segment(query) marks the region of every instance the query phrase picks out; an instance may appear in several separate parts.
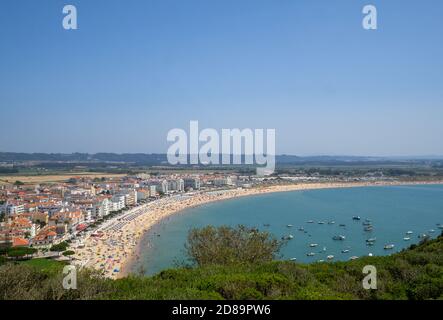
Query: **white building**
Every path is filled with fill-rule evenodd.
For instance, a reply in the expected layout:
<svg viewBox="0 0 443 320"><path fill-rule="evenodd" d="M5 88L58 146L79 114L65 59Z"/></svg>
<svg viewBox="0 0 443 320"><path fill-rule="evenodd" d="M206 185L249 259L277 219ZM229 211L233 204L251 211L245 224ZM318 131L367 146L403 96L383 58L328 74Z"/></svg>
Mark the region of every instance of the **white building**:
<svg viewBox="0 0 443 320"><path fill-rule="evenodd" d="M184 181L184 187L187 188L191 188L195 190L199 190L200 188L200 179L198 178L185 178Z"/></svg>
<svg viewBox="0 0 443 320"><path fill-rule="evenodd" d="M168 191L172 191L183 192L184 190L184 180L182 179L177 179L173 180L168 180Z"/></svg>
<svg viewBox="0 0 443 320"><path fill-rule="evenodd" d="M15 215L24 213L25 209L25 208L24 204L20 204L16 203L14 204L10 203L6 205L6 215Z"/></svg>
<svg viewBox="0 0 443 320"><path fill-rule="evenodd" d="M112 210L110 211L116 212L114 211L119 211L125 208L125 196L123 195L114 195L111 200Z"/></svg>
<svg viewBox="0 0 443 320"><path fill-rule="evenodd" d="M156 185L153 185L149 186L149 193L150 197L154 197L157 196L157 189Z"/></svg>
<svg viewBox="0 0 443 320"><path fill-rule="evenodd" d="M113 207L111 202L106 198L105 199L98 201L94 204L92 209L91 212L92 217L97 218L103 217L108 215L112 210Z"/></svg>

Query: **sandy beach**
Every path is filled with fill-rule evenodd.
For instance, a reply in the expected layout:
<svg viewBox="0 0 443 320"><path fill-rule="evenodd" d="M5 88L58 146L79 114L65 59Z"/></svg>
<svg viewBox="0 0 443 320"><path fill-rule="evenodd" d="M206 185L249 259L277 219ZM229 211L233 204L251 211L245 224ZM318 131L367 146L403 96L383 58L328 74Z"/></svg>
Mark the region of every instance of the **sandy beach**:
<svg viewBox="0 0 443 320"><path fill-rule="evenodd" d="M426 184L438 184L443 183L439 181L425 182L386 182L382 182L316 183L302 183L286 185L266 186L244 189L233 189L227 190L184 194L161 199L142 205L106 222L94 233L82 240L82 244L73 248L76 253L72 263L82 268L89 268L99 271L106 277L115 279L126 276L130 270L131 263L136 254L138 245L144 233L162 220L185 209L211 202L247 196L257 195L266 193L333 188L341 188L375 186Z"/></svg>

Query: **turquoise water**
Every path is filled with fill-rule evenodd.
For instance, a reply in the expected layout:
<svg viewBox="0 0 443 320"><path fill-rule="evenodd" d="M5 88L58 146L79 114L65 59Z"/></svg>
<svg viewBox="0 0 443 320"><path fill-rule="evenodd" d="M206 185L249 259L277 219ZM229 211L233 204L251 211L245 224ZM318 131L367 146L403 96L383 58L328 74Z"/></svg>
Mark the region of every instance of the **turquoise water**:
<svg viewBox="0 0 443 320"><path fill-rule="evenodd" d="M300 262L313 262L326 259L327 255L334 255L334 261L347 260L352 256L391 254L419 241L418 235L424 232L435 238L441 231L436 224L443 223L443 185L422 185L415 186L364 187L358 188L312 190L276 193L240 198L208 204L186 210L182 213L169 218L157 225L146 234L142 242L140 260L134 265L133 270L143 267L147 274L153 274L169 267L173 267L176 261L182 261L184 257L184 245L189 228L210 225L236 225L241 224L269 231L279 238L291 234L295 237L282 249L282 259L296 258ZM372 232L365 232L363 223L366 219L370 219L374 228ZM345 241L335 241L331 238L336 235L346 235ZM377 238L374 246L367 246L365 241L370 238ZM410 241L403 241L406 231L413 231ZM395 244L394 250L384 250L385 244ZM362 221L356 221L351 218L358 215ZM318 247L312 248L308 246L312 243L317 243ZM316 255L310 258L306 255L313 251ZM348 249L350 253L341 253L343 249ZM315 220L314 224L307 223L308 220ZM324 226L317 223L324 220ZM298 230L303 226L306 232ZM293 228L288 228L287 224L292 224ZM335 224L327 223L335 220ZM346 223L346 227L338 226ZM435 232L429 233L432 228Z"/></svg>

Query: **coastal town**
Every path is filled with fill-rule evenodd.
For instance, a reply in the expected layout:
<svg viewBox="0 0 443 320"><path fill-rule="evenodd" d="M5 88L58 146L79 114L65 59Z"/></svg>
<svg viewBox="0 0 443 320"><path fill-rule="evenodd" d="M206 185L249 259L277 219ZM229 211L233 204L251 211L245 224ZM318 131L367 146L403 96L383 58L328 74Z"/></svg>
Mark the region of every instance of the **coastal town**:
<svg viewBox="0 0 443 320"><path fill-rule="evenodd" d="M152 178L147 174L137 174L139 175L108 178L73 177L62 183L30 184L25 184L19 181L9 184L0 185L0 212L2 220L0 227L0 245L21 246L30 246L40 249L46 249L63 241L72 240L78 235L97 226L108 217L120 214L146 203L175 195L223 187L232 188L238 185L238 176L206 176L192 175L184 177L173 175ZM248 187L248 178L242 178L241 186Z"/></svg>
<svg viewBox="0 0 443 320"><path fill-rule="evenodd" d="M380 184L396 184L395 179L368 176L346 178L314 176L275 176L271 177L245 176L235 173L199 173L191 174L177 173L158 175L152 175L148 173L141 173L134 175L124 175L112 177L102 177L74 176L62 182L46 183L25 183L18 181L12 183L0 185L0 246L14 249L21 248L32 248L32 252L23 251L27 258L47 258L66 261L81 268L86 267L99 271L101 274L112 278L121 277L130 271L130 262L137 258L137 245L145 232L166 217L190 207L205 203L243 196L272 192Z"/></svg>

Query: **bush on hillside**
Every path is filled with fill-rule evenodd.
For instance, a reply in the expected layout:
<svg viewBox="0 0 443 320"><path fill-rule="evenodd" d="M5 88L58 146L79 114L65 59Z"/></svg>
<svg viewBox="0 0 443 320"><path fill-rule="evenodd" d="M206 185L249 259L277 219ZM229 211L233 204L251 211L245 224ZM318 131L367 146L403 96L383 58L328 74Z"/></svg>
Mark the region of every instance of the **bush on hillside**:
<svg viewBox="0 0 443 320"><path fill-rule="evenodd" d="M209 265L258 264L271 261L277 256L283 243L279 241L268 232L261 232L255 229L240 225L234 228L227 226L216 227L210 226L200 229L194 229L190 230L185 247L189 258L191 262L200 266Z"/></svg>

